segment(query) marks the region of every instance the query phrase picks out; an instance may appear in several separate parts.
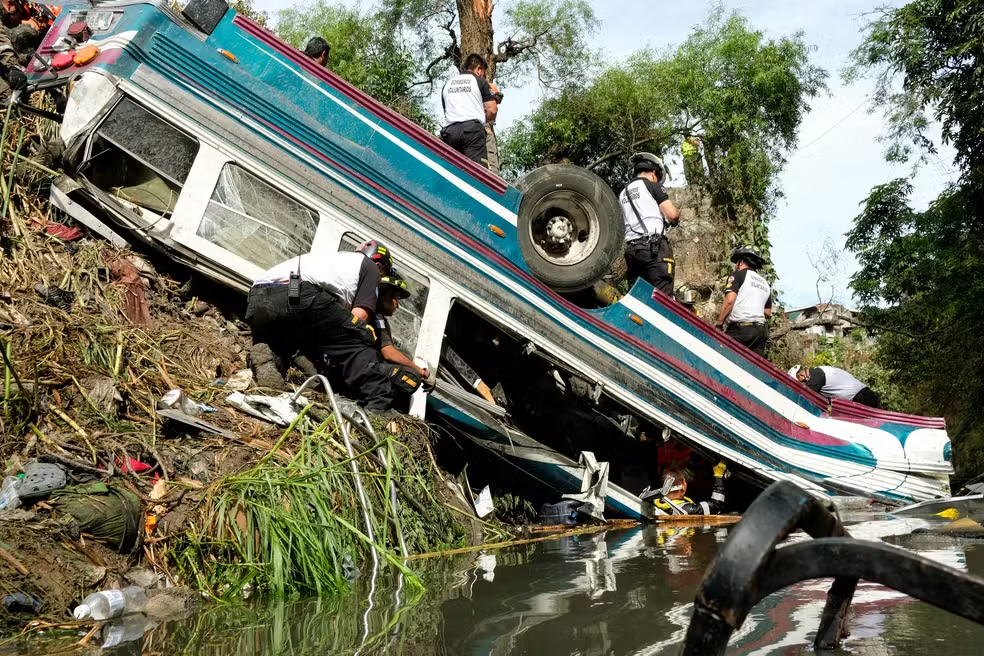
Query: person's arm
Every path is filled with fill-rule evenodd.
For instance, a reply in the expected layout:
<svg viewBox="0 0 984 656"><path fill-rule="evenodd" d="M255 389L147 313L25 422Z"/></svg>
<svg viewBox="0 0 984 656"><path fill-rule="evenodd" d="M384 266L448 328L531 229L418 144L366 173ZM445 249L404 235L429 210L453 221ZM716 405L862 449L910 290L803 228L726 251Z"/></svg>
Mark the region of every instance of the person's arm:
<svg viewBox="0 0 984 656"><path fill-rule="evenodd" d="M483 77L476 76L479 91L484 106L485 114L485 122L490 123L494 122L498 111L498 104L496 101L495 96L488 81Z"/></svg>
<svg viewBox="0 0 984 656"><path fill-rule="evenodd" d="M380 352L382 356L386 361L409 367L418 372L422 377L426 378L428 374L428 370L419 366L401 352L393 345L390 344L381 348Z"/></svg>
<svg viewBox="0 0 984 656"><path fill-rule="evenodd" d="M380 279L380 275L377 265L366 256L361 265L357 287L353 297L351 313L356 318L363 321L368 321L370 317L376 310L377 290Z"/></svg>
<svg viewBox="0 0 984 656"><path fill-rule="evenodd" d="M826 377L824 371L819 367L812 367L809 378L805 382L806 386L819 394L826 383Z"/></svg>
<svg viewBox="0 0 984 656"><path fill-rule="evenodd" d="M732 311L737 295L737 293L744 281L745 277L745 270L735 271L728 279L726 287L724 291L725 295L724 301L719 316L719 318L715 325L720 328L723 327L725 321Z"/></svg>
<svg viewBox="0 0 984 656"><path fill-rule="evenodd" d="M645 186L655 200L666 221L671 225L678 225L680 214L679 210L670 199L665 189L662 185L646 179Z"/></svg>

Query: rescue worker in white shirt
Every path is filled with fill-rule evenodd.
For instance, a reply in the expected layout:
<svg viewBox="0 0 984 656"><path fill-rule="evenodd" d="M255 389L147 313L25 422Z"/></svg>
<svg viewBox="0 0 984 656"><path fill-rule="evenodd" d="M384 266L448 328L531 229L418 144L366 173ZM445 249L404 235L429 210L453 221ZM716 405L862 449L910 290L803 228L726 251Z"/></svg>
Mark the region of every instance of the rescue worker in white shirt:
<svg viewBox="0 0 984 656"><path fill-rule="evenodd" d="M403 398L403 394L409 395L414 393L428 376L428 369L417 365L395 346L388 318L394 315L399 306L399 300L411 297L411 292L406 282L395 269L391 269L390 273L381 277L378 288L377 311L374 321L377 347L379 351L380 360L378 368L391 382L397 394L398 405L408 404L407 399Z"/></svg>
<svg viewBox="0 0 984 656"><path fill-rule="evenodd" d="M842 369L830 366L804 367L796 365L788 371L789 375L829 399L834 398L845 399L874 408L880 408L880 399L878 395L848 372Z"/></svg>
<svg viewBox="0 0 984 656"><path fill-rule="evenodd" d="M726 319L728 322L726 334L764 358L769 335L767 321L772 312L772 291L768 282L757 272L764 264L764 259L754 246L741 246L734 249L729 259L738 266L728 279L725 291L725 297L716 326L723 329Z"/></svg>
<svg viewBox="0 0 984 656"><path fill-rule="evenodd" d="M250 357L258 386L284 388L283 377L294 355L298 353L308 358L321 373L337 380L370 411L385 415L394 401L392 384L377 368L376 336L371 324L377 309L377 288L382 275L389 273L392 263L387 246L371 240L354 252L343 252L324 255L305 254L286 261L268 270L255 281L249 293L246 317L251 326L254 345Z"/></svg>
<svg viewBox="0 0 984 656"><path fill-rule="evenodd" d="M650 153L641 152L633 155L630 159L637 177L628 183L619 196L624 222L626 247L625 256L629 280L641 277L666 295L673 297L674 263L672 249L666 234L667 228L679 224L680 211L669 198L663 186L667 173L662 160Z"/></svg>
<svg viewBox="0 0 984 656"><path fill-rule="evenodd" d="M488 67L486 60L478 54L470 54L466 59L460 74L454 77L446 83L442 91L442 104L445 115L446 123L440 134L442 140L447 144L467 157L488 168L488 157L486 141L486 123L494 122L498 109L498 104L489 83L485 77Z"/></svg>

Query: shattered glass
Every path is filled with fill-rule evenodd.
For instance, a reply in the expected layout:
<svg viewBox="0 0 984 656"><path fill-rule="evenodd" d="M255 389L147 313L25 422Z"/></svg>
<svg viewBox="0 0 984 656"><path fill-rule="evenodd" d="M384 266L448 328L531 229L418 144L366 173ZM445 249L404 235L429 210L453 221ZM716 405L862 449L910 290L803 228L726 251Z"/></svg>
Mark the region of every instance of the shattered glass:
<svg viewBox="0 0 984 656"><path fill-rule="evenodd" d="M235 164L226 164L222 170L198 230L197 235L237 255L262 268L266 269L292 257L309 252L318 224L318 215Z"/></svg>
<svg viewBox="0 0 984 656"><path fill-rule="evenodd" d="M129 99L125 97L112 111L99 128L98 135L175 184L182 185L186 180L199 149L198 142L161 120Z"/></svg>

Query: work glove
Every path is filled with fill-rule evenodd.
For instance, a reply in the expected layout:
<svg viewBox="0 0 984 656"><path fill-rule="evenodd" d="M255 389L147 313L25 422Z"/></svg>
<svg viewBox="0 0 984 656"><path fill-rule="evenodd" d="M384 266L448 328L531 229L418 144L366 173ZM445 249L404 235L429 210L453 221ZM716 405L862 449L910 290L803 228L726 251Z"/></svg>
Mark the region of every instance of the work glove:
<svg viewBox="0 0 984 656"><path fill-rule="evenodd" d="M724 478L727 468L726 464L723 460L713 467L713 476L716 478Z"/></svg>
<svg viewBox="0 0 984 656"><path fill-rule="evenodd" d="M351 317L351 322L352 326L364 341L366 341L367 345L374 347L376 343L377 339L376 333L372 326L364 320L363 320L353 315Z"/></svg>
<svg viewBox="0 0 984 656"><path fill-rule="evenodd" d="M7 76L7 80L10 87L14 91L26 89L28 85L27 79L25 73L21 70L17 68L12 68L8 70Z"/></svg>

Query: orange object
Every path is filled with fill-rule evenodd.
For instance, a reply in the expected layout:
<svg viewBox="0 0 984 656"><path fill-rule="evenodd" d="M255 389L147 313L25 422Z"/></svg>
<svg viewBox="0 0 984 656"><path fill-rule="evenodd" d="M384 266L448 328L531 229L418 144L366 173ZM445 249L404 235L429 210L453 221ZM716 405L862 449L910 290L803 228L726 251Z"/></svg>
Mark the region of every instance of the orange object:
<svg viewBox="0 0 984 656"><path fill-rule="evenodd" d="M629 317L631 320L639 325L644 325L644 320L640 317L636 315L630 313Z"/></svg>
<svg viewBox="0 0 984 656"><path fill-rule="evenodd" d="M87 46L77 51L74 60L74 64L77 66L83 66L93 61L99 53L99 49L95 46Z"/></svg>
<svg viewBox="0 0 984 656"><path fill-rule="evenodd" d="M218 52L231 61L238 64L238 58L230 52L226 50L222 49L218 49Z"/></svg>
<svg viewBox="0 0 984 656"><path fill-rule="evenodd" d="M66 69L74 64L76 52L73 50L58 54L51 58L51 68L56 71Z"/></svg>
<svg viewBox="0 0 984 656"><path fill-rule="evenodd" d="M491 232L500 237L506 237L505 233L502 229L495 225L489 224L489 228Z"/></svg>
<svg viewBox="0 0 984 656"><path fill-rule="evenodd" d="M156 527L157 523L157 519L156 515L152 513L147 513L145 520L145 531L148 536L152 535Z"/></svg>

